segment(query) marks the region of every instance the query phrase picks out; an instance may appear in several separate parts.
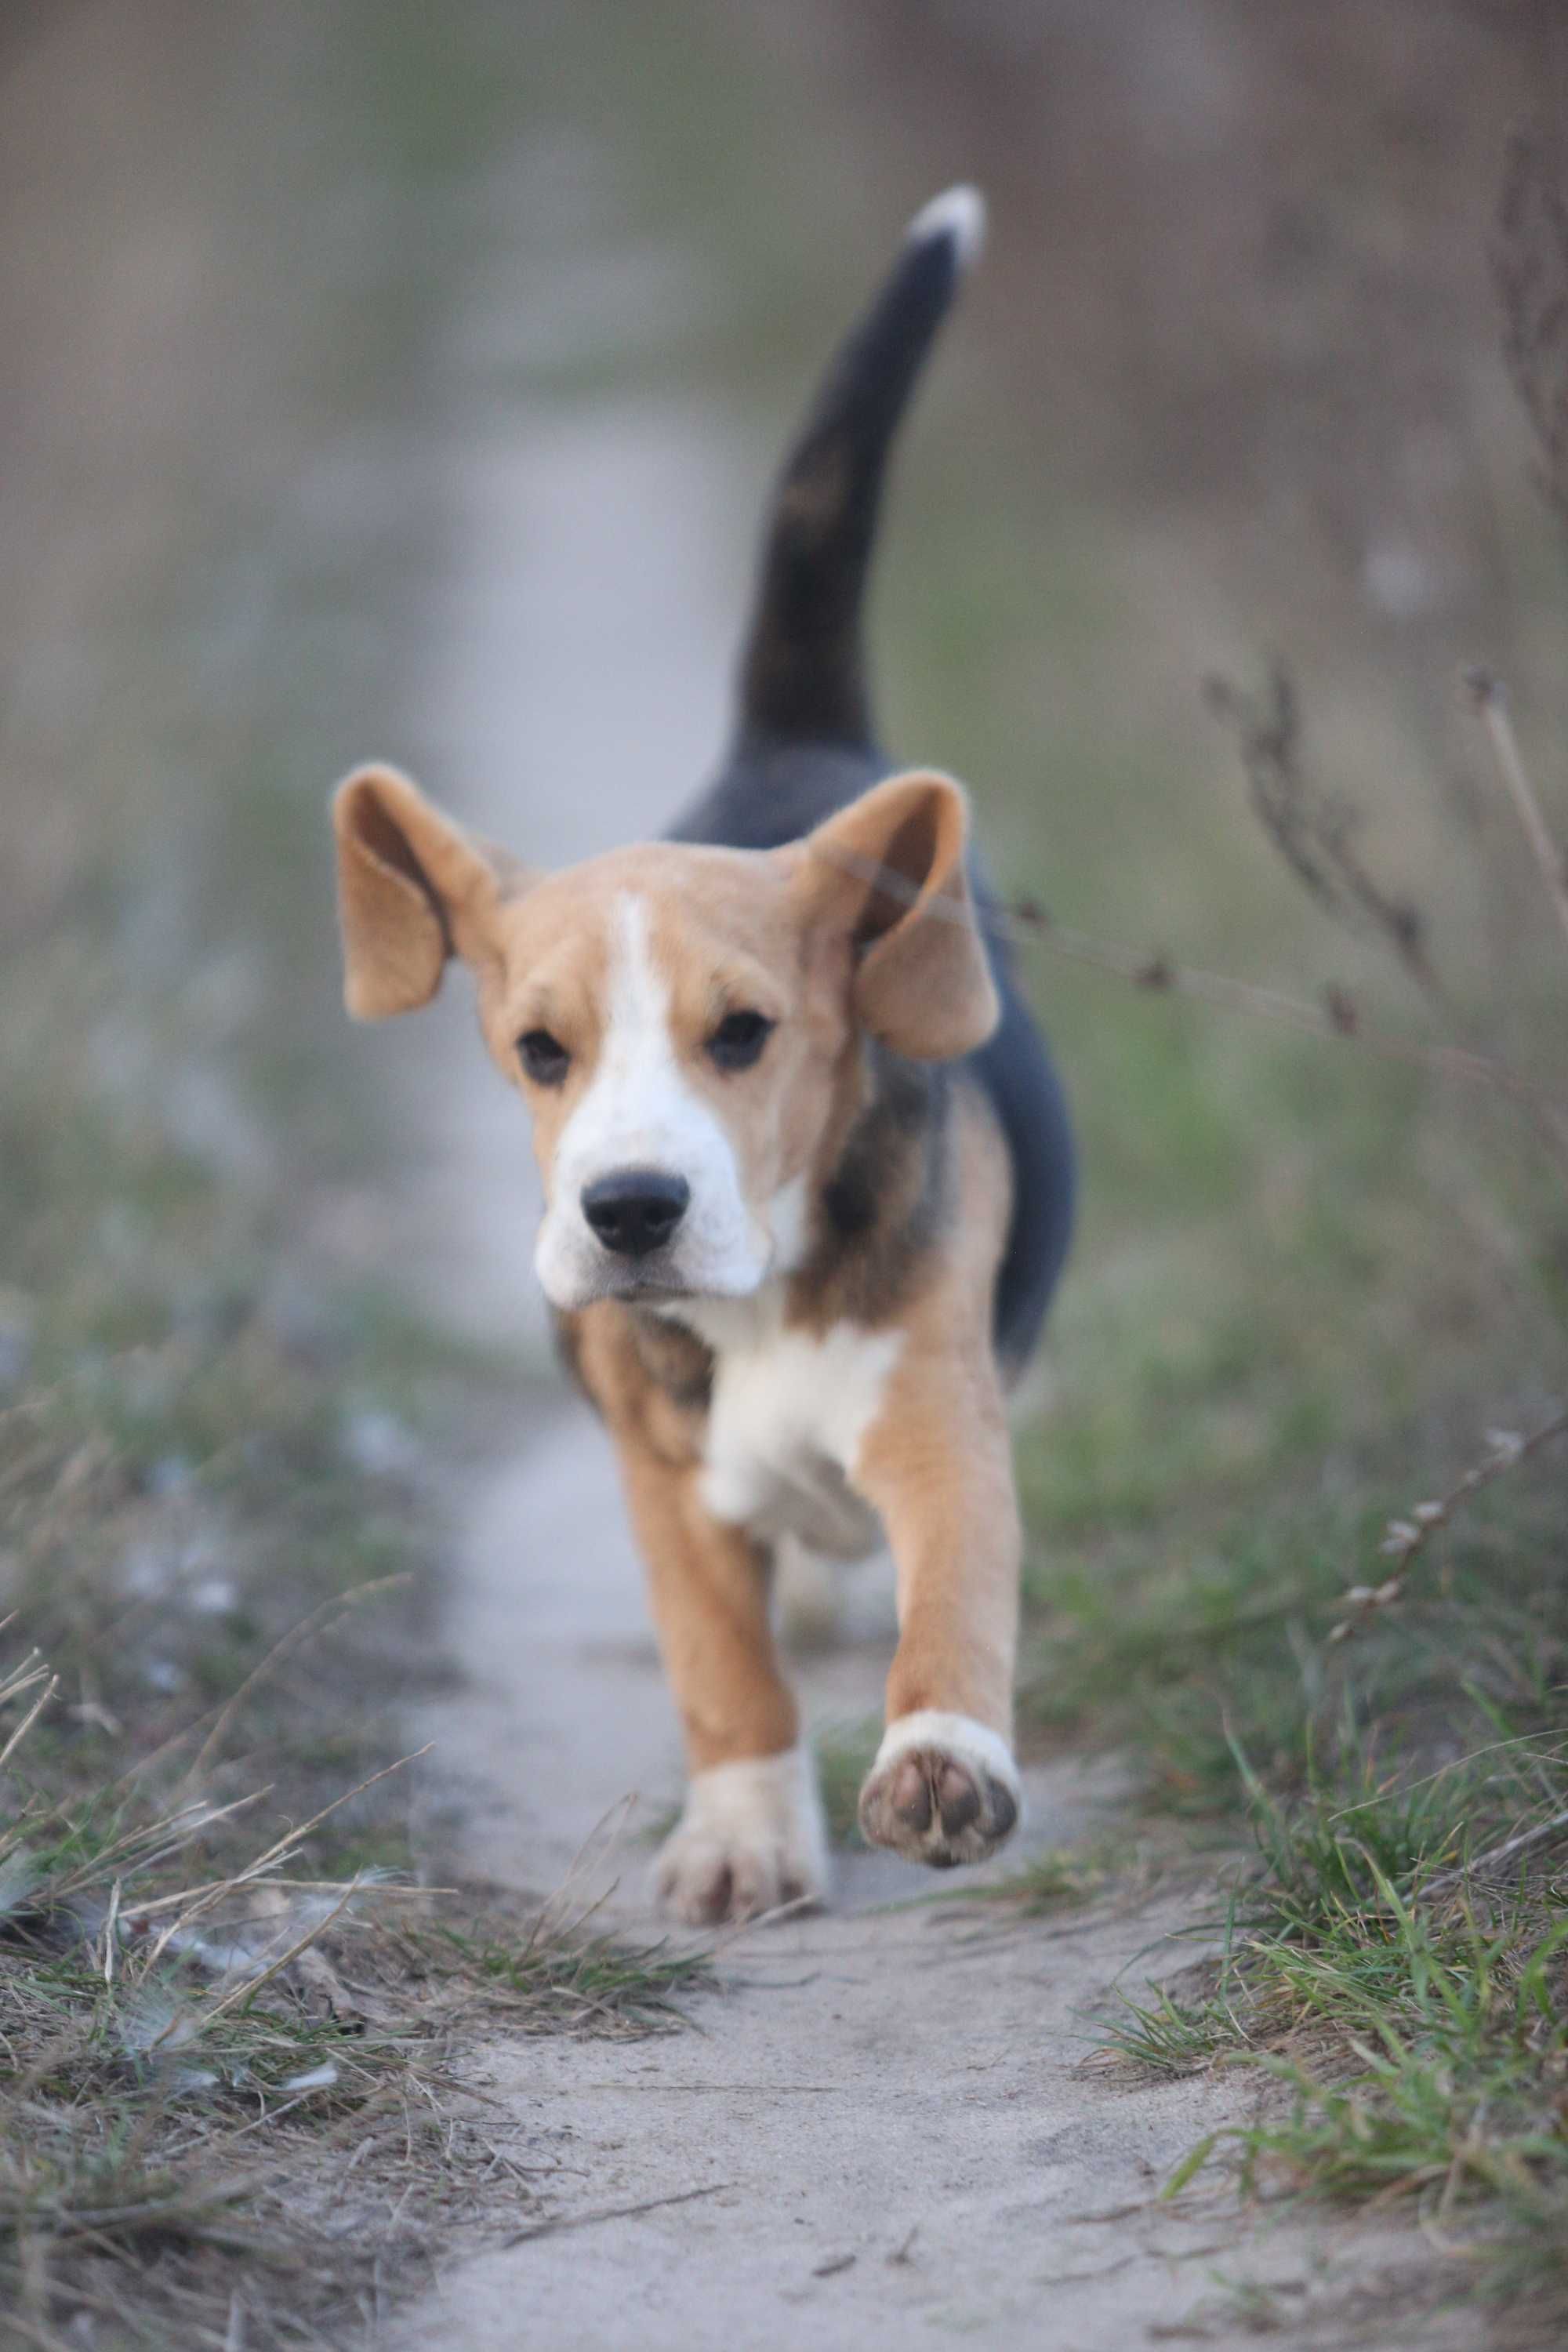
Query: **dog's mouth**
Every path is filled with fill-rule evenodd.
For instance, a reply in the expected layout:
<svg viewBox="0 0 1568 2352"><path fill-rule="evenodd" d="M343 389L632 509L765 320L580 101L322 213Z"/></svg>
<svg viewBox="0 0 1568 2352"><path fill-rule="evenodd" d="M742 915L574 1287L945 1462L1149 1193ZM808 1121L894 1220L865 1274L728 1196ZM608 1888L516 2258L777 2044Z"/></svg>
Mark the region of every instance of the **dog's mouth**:
<svg viewBox="0 0 1568 2352"><path fill-rule="evenodd" d="M650 1263L644 1268L604 1269L596 1287L596 1297L624 1304L669 1309L708 1302L724 1302L752 1296L766 1278L767 1268L743 1288L684 1277L678 1265L661 1265Z"/></svg>
<svg viewBox="0 0 1568 2352"><path fill-rule="evenodd" d="M659 1252L636 1263L605 1265L597 1270L595 1286L597 1297L616 1301L653 1304L688 1299L703 1295L700 1286L684 1277L674 1252Z"/></svg>
<svg viewBox="0 0 1568 2352"><path fill-rule="evenodd" d="M596 1304L618 1304L675 1313L685 1307L752 1297L767 1281L778 1264L777 1248L759 1246L763 1235L752 1233L749 1248L727 1247L700 1233L672 1237L668 1244L632 1254L604 1247L584 1248L582 1235L568 1232L571 1245L563 1249L554 1240L548 1213L534 1261L545 1295L557 1312L576 1312Z"/></svg>

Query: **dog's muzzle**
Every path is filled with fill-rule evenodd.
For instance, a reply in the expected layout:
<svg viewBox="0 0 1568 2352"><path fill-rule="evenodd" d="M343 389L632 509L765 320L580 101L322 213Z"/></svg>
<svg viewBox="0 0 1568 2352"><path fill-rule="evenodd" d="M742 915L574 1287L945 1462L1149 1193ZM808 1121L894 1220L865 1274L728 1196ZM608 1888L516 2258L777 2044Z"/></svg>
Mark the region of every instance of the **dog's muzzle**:
<svg viewBox="0 0 1568 2352"><path fill-rule="evenodd" d="M617 1255L638 1260L667 1245L674 1238L690 1203L690 1187L685 1177L658 1170L631 1168L613 1171L584 1187L580 1197L584 1219L605 1249Z"/></svg>

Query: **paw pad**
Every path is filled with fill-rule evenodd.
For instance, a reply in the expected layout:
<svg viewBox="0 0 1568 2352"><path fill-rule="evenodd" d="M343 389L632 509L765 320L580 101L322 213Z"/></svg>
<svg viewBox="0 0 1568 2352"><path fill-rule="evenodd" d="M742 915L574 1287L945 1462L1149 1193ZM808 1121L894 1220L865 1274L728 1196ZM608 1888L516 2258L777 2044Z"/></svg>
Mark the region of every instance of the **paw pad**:
<svg viewBox="0 0 1568 2352"><path fill-rule="evenodd" d="M981 1860L996 1849L1016 1827L1019 1810L1016 1790L1003 1776L1004 1768L993 1769L979 1753L963 1753L957 1743L908 1745L874 1767L860 1792L859 1821L868 1841L933 1867L945 1868Z"/></svg>

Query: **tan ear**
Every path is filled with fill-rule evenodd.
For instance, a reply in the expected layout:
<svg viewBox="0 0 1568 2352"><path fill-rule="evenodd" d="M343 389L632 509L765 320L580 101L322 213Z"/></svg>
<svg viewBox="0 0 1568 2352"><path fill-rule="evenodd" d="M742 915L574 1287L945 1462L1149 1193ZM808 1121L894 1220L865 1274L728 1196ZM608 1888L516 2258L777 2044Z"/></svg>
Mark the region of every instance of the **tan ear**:
<svg viewBox="0 0 1568 2352"><path fill-rule="evenodd" d="M448 955L456 952L475 962L482 957L487 919L500 898L497 853L468 834L426 799L413 782L392 768L377 765L357 770L338 787L333 803L340 917L343 946L345 1003L355 1019L373 1020L419 1008L435 996Z"/></svg>
<svg viewBox="0 0 1568 2352"><path fill-rule="evenodd" d="M961 786L935 772L917 772L886 780L827 821L805 839L810 886L828 895L834 920L847 923L858 957L853 1002L860 1025L895 1052L920 1060L954 1059L986 1042L1000 1017L1000 1006L977 920L965 868L969 803Z"/></svg>

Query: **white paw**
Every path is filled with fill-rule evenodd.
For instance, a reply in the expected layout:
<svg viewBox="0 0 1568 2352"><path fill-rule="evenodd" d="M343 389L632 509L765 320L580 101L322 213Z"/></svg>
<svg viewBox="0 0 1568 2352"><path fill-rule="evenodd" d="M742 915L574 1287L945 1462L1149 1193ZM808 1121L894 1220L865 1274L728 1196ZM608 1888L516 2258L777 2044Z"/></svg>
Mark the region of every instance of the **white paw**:
<svg viewBox="0 0 1568 2352"><path fill-rule="evenodd" d="M725 1764L693 1775L680 1822L664 1844L655 1867L655 1891L661 1906L689 1925L707 1925L749 1919L789 1903L823 1900L827 1887L826 1841L810 1752L799 1747L781 1754Z"/></svg>
<svg viewBox="0 0 1568 2352"><path fill-rule="evenodd" d="M963 1715L921 1709L895 1720L887 1729L859 1798L859 1820L867 1840L933 1867L944 1868L984 1859L1011 1834L1022 1812L1022 1787L1007 1743L994 1730Z"/></svg>

